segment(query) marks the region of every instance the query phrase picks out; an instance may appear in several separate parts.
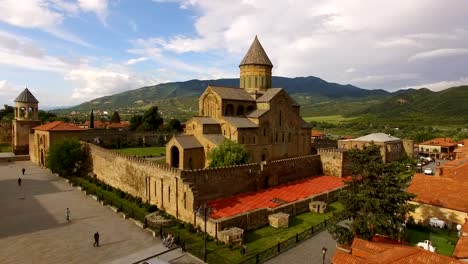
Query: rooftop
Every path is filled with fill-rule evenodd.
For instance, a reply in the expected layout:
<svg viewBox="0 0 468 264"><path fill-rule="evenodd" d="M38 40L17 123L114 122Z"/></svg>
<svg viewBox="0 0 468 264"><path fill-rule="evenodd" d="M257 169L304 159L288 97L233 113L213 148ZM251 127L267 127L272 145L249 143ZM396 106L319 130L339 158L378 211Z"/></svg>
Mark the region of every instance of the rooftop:
<svg viewBox="0 0 468 264"><path fill-rule="evenodd" d="M401 139L384 133L373 133L357 138L352 139L348 139L346 140L353 141L363 141L372 142L370 141L377 142L387 142L400 140Z"/></svg>
<svg viewBox="0 0 468 264"><path fill-rule="evenodd" d="M258 128L259 126L247 118L245 117L239 117L223 116L223 119L228 123L233 126L237 128Z"/></svg>
<svg viewBox="0 0 468 264"><path fill-rule="evenodd" d="M274 208L282 204L280 201L283 201L287 203L306 198L343 187L344 185L343 181L339 178L332 176L320 176L306 179L266 189L261 191L246 193L210 201L208 205L213 208L211 217L217 219L227 217L262 208Z"/></svg>
<svg viewBox="0 0 468 264"><path fill-rule="evenodd" d="M33 128L34 130L45 131L83 131L87 129L81 128L73 124L62 122L64 121L55 121L53 122L47 123Z"/></svg>
<svg viewBox="0 0 468 264"><path fill-rule="evenodd" d="M16 102L33 103L39 103L38 101L30 91L26 88L25 88L21 94L13 101Z"/></svg>
<svg viewBox="0 0 468 264"><path fill-rule="evenodd" d="M464 236L460 237L457 243L452 256L458 259L468 259L468 238L467 236Z"/></svg>
<svg viewBox="0 0 468 264"><path fill-rule="evenodd" d="M370 264L403 264L407 263L418 264L457 264L465 263L458 260L427 251L416 247L412 247L392 244L376 243L356 238L353 241L351 248L351 255L338 250L332 258L332 263L337 264L359 264L363 263Z"/></svg>
<svg viewBox="0 0 468 264"><path fill-rule="evenodd" d="M246 65L264 65L273 67L273 66L265 51L259 41L256 35L255 38L245 56L241 62L239 66Z"/></svg>
<svg viewBox="0 0 468 264"><path fill-rule="evenodd" d="M188 135L176 135L178 136L174 136L174 140L178 142L182 147L182 148L187 149L199 148L203 148L203 145L194 137L196 136Z"/></svg>
<svg viewBox="0 0 468 264"><path fill-rule="evenodd" d="M420 145L426 145L435 146L448 147L455 146L458 144L453 139L449 138L437 138L422 142L418 144Z"/></svg>
<svg viewBox="0 0 468 264"><path fill-rule="evenodd" d="M465 198L468 197L468 181L460 181L449 178L436 176L430 176L422 174L415 174L407 190L410 193L417 194L413 201L436 206L460 211L464 212L468 212L468 200Z"/></svg>
<svg viewBox="0 0 468 264"><path fill-rule="evenodd" d="M218 94L222 99L234 100L245 101L255 101L255 100L245 89L228 87L213 86L209 86L212 90Z"/></svg>

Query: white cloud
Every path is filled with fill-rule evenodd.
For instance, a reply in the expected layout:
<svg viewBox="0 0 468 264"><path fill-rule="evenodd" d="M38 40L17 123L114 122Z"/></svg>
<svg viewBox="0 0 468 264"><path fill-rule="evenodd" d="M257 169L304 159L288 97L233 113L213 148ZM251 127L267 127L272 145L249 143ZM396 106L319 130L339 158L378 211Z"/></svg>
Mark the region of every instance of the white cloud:
<svg viewBox="0 0 468 264"><path fill-rule="evenodd" d="M350 74L348 73L354 73L358 70L354 68L349 68L345 70L345 74L346 73Z"/></svg>
<svg viewBox="0 0 468 264"><path fill-rule="evenodd" d="M376 84L383 83L391 81L413 80L419 78L419 75L414 73L400 73L402 74L398 74L376 75L370 75L362 77L355 78L350 80L352 83L365 84Z"/></svg>
<svg viewBox="0 0 468 264"><path fill-rule="evenodd" d="M142 57L137 58L128 60L125 64L128 65L132 65L136 64L140 62L146 61L150 58Z"/></svg>
<svg viewBox="0 0 468 264"><path fill-rule="evenodd" d="M426 59L433 59L451 57L455 57L459 56L466 55L468 54L468 49L466 48L446 48L444 49L439 49L423 52L422 52L415 54L408 58L409 62L417 60Z"/></svg>
<svg viewBox="0 0 468 264"><path fill-rule="evenodd" d="M440 91L448 88L466 85L468 85L468 77L462 77L457 80L443 81L430 83L413 85L411 86L407 86L400 89L404 89L413 88L417 89L421 88L425 88L429 89L433 91Z"/></svg>
<svg viewBox="0 0 468 264"><path fill-rule="evenodd" d="M423 47L423 45L413 39L409 38L392 38L394 39L389 39L382 41L378 41L376 44L377 47L387 48L391 48L410 47Z"/></svg>
<svg viewBox="0 0 468 264"><path fill-rule="evenodd" d="M108 5L108 1L106 0L78 0L79 7L85 12L94 12L99 18L103 24L106 24L106 21L108 10L107 11Z"/></svg>

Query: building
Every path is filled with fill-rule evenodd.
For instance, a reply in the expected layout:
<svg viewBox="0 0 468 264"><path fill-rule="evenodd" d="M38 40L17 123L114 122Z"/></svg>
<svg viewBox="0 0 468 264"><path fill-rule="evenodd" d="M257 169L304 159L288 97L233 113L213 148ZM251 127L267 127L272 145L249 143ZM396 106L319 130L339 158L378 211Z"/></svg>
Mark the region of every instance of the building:
<svg viewBox="0 0 468 264"><path fill-rule="evenodd" d="M21 154L26 155L29 153L29 134L31 129L41 124L38 115L38 101L27 88L14 100L15 106L12 135L12 146L13 152L17 155Z"/></svg>
<svg viewBox="0 0 468 264"><path fill-rule="evenodd" d="M379 243L372 242L357 238L355 238L352 244L350 254L340 250L336 250L331 262L333 264L398 264L406 263L421 264L461 264L466 263L449 257L436 254L417 247L406 246L393 244Z"/></svg>
<svg viewBox="0 0 468 264"><path fill-rule="evenodd" d="M208 86L199 99L199 115L186 122L186 126L184 134L172 138L166 146L166 162L172 167L183 169L200 169L208 166L208 152L227 139L244 145L249 153L250 162L255 163L308 155L311 153L310 139L311 127L299 115L299 106L288 94L283 88L272 88L271 73L273 66L256 36L240 65L240 88Z"/></svg>
<svg viewBox="0 0 468 264"><path fill-rule="evenodd" d="M465 218L465 222L462 226L459 234L459 238L455 248L452 256L457 259L464 260L462 261L468 262L468 218Z"/></svg>
<svg viewBox="0 0 468 264"><path fill-rule="evenodd" d="M457 142L450 138L435 138L418 144L418 150L419 154L424 156L433 157L437 159L448 158L452 158L455 156L453 152L457 146Z"/></svg>
<svg viewBox="0 0 468 264"><path fill-rule="evenodd" d="M406 155L412 157L414 152L413 147L413 140L402 140L399 138L388 135L384 133L374 133L368 135L357 138L340 140L338 142L338 147L342 149L346 149L350 150L354 148L362 149L363 147L371 144L375 144L380 146L381 155L384 161L385 162L389 162L396 161Z"/></svg>

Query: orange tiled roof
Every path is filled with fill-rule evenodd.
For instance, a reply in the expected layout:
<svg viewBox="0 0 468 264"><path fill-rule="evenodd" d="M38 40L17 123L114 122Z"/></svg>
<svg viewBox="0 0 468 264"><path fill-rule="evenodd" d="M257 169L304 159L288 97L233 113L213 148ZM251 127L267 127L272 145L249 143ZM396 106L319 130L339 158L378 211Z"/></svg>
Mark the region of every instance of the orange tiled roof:
<svg viewBox="0 0 468 264"><path fill-rule="evenodd" d="M464 212L468 212L468 194L468 181L460 181L449 178L434 176L430 176L422 174L415 174L406 192L417 194L413 200L417 202L428 204L436 206L460 211Z"/></svg>
<svg viewBox="0 0 468 264"><path fill-rule="evenodd" d="M94 128L102 128L106 126L106 123L101 121L95 120L94 121ZM89 119L88 121L87 119L85 122L85 126L86 124L89 128L90 123Z"/></svg>
<svg viewBox="0 0 468 264"><path fill-rule="evenodd" d="M468 233L468 218L465 218L465 224L462 225L462 227L461 231L465 233Z"/></svg>
<svg viewBox="0 0 468 264"><path fill-rule="evenodd" d="M371 242L357 238L355 238L351 248L351 254L347 254L339 251L336 251L335 255L333 256L332 263L337 264L359 264L363 263L376 264L405 264L409 263L416 264L457 264L465 263L458 260L427 251L419 248L406 246L387 244L377 243Z"/></svg>
<svg viewBox="0 0 468 264"><path fill-rule="evenodd" d="M66 123L62 121L52 121L54 122L47 123L33 128L33 129L41 131L78 131L87 130L74 125L75 124Z"/></svg>
<svg viewBox="0 0 468 264"><path fill-rule="evenodd" d="M311 130L311 136L314 137L320 137L325 136L325 133L321 131L317 130Z"/></svg>
<svg viewBox="0 0 468 264"><path fill-rule="evenodd" d="M110 123L106 126L109 128L122 128L129 127L129 123L126 123L123 122L119 123Z"/></svg>
<svg viewBox="0 0 468 264"><path fill-rule="evenodd" d="M468 237L466 236L462 237L460 237L457 243L453 253L453 257L459 259L468 259Z"/></svg>
<svg viewBox="0 0 468 264"><path fill-rule="evenodd" d="M257 192L253 192L241 194L225 198L222 198L210 201L208 204L213 210L210 217L217 219L231 216L250 211L262 208L273 208L282 204L277 201L291 202L328 191L343 187L344 185L343 181L339 178L332 176L320 176L306 179L271 188ZM274 198L279 200L272 201Z"/></svg>
<svg viewBox="0 0 468 264"><path fill-rule="evenodd" d="M425 145L436 146L447 147L456 146L457 144L453 139L449 138L437 138L422 142L418 144L420 145Z"/></svg>
<svg viewBox="0 0 468 264"><path fill-rule="evenodd" d="M468 157L464 157L459 159L450 161L445 163L440 167L440 172L442 173L438 176L444 177L447 177L456 180L464 182L468 182Z"/></svg>

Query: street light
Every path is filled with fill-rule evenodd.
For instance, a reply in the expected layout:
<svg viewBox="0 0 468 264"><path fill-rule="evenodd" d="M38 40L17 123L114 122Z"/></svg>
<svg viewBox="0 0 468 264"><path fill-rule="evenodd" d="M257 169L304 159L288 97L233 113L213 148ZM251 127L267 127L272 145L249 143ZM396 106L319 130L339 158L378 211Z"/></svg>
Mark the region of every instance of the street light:
<svg viewBox="0 0 468 264"><path fill-rule="evenodd" d="M324 247L322 249L323 260L323 264L325 264L325 258L327 250L327 249L328 248Z"/></svg>
<svg viewBox="0 0 468 264"><path fill-rule="evenodd" d="M204 261L206 264L207 260L207 215L210 215L211 213L212 208L210 207L205 203L204 204L198 207L197 212L199 215L203 215L204 221L204 253Z"/></svg>

